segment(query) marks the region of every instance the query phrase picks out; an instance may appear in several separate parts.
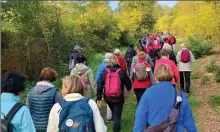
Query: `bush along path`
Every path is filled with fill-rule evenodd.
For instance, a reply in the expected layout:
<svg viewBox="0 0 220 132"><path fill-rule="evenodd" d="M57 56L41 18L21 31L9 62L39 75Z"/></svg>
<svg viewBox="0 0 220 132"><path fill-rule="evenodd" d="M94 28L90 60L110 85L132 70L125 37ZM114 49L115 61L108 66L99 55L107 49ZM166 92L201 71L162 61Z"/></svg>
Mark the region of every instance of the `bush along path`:
<svg viewBox="0 0 220 132"><path fill-rule="evenodd" d="M217 71L213 71L213 73L207 73L218 67L219 67L220 70L220 64L219 60L220 56L220 48L216 48L214 51L214 54L204 57L197 59L193 66L191 77L191 86L193 93L193 94L189 99L194 112L194 116L196 117L197 125L199 129L200 132L220 132L220 83L216 81L220 78L216 78L220 76L220 75L218 75ZM213 67L213 62L215 62L214 65Z"/></svg>

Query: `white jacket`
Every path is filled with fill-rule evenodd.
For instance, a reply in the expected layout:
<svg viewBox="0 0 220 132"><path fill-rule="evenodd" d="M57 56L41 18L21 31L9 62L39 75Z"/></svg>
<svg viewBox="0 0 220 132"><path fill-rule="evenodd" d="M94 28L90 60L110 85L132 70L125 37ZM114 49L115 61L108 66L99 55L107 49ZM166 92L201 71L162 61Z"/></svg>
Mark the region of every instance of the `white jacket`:
<svg viewBox="0 0 220 132"><path fill-rule="evenodd" d="M52 108L50 112L49 119L48 123L47 132L58 132L59 130L58 126L59 124L59 116L61 108L62 107L58 104L60 103L56 103ZM107 130L107 129L104 123L103 118L102 118L99 110L97 106L97 105L94 100L90 99L88 103L92 109L93 111L93 116L95 128L96 132L106 132ZM67 101L74 101L84 98L81 94L77 93L70 93L72 94L68 94L63 98Z"/></svg>

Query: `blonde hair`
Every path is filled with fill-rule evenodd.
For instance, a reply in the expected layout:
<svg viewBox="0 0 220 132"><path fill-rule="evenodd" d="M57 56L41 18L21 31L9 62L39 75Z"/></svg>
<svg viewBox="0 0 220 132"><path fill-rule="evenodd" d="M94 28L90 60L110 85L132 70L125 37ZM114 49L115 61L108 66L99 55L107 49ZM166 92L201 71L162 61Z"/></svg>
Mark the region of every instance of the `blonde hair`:
<svg viewBox="0 0 220 132"><path fill-rule="evenodd" d="M62 79L62 91L61 89L62 96L64 96L71 93L78 93L82 95L84 94L84 89L82 84L78 75L74 75L70 76L67 76Z"/></svg>
<svg viewBox="0 0 220 132"><path fill-rule="evenodd" d="M114 54L120 54L121 51L119 49L115 49L114 52Z"/></svg>
<svg viewBox="0 0 220 132"><path fill-rule="evenodd" d="M173 51L173 50L170 44L166 43L164 44L162 49L165 49L169 52Z"/></svg>
<svg viewBox="0 0 220 132"><path fill-rule="evenodd" d="M137 46L136 49L136 51L137 53L143 51L143 50L141 46Z"/></svg>
<svg viewBox="0 0 220 132"><path fill-rule="evenodd" d="M156 77L158 81L172 81L173 75L170 67L166 64L160 64L157 68L156 66L155 73L154 71L155 77Z"/></svg>
<svg viewBox="0 0 220 132"><path fill-rule="evenodd" d="M146 58L145 52L141 51L139 53L138 51L138 55L137 53L139 59L143 59Z"/></svg>
<svg viewBox="0 0 220 132"><path fill-rule="evenodd" d="M186 44L184 42L180 44L180 48L186 48Z"/></svg>
<svg viewBox="0 0 220 132"><path fill-rule="evenodd" d="M109 58L108 66L120 65L119 64L117 57L114 55Z"/></svg>

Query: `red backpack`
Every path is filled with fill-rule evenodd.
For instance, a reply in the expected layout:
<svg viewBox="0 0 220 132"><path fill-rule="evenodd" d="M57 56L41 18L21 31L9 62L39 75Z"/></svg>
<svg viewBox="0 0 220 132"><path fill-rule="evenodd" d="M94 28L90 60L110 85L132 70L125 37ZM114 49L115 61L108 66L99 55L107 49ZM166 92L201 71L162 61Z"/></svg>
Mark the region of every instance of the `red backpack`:
<svg viewBox="0 0 220 132"><path fill-rule="evenodd" d="M121 70L121 68L117 69L115 72L111 72L109 68L106 68L107 74L105 82L105 93L107 97L119 97L121 94L121 82L119 74L118 74Z"/></svg>
<svg viewBox="0 0 220 132"><path fill-rule="evenodd" d="M184 50L183 49L181 53L181 57L180 61L184 63L188 63L190 60L190 54L189 50L185 49Z"/></svg>
<svg viewBox="0 0 220 132"><path fill-rule="evenodd" d="M169 38L170 44L175 44L175 41L174 37L171 37Z"/></svg>

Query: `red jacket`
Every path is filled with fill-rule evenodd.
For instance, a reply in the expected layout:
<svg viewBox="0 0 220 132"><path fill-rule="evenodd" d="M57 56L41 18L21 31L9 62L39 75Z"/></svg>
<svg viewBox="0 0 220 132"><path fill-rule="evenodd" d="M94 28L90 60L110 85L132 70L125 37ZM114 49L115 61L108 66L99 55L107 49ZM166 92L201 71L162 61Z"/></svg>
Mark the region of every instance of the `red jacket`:
<svg viewBox="0 0 220 132"><path fill-rule="evenodd" d="M153 69L156 69L159 64L165 64L169 65L170 69L171 68L173 75L172 84L176 84L179 80L180 79L179 72L174 62L168 58L162 58L158 60L157 60L155 64L155 68Z"/></svg>
<svg viewBox="0 0 220 132"><path fill-rule="evenodd" d="M136 89L144 89L148 88L152 85L150 79L149 75L147 79L148 80L143 81L139 81L135 78L134 77L133 84L133 88ZM144 62L145 62L147 63L145 63L146 67L151 68L151 67L149 63L142 59L137 60L141 63ZM132 69L134 69L136 64L135 63L132 67Z"/></svg>
<svg viewBox="0 0 220 132"><path fill-rule="evenodd" d="M127 68L125 59L123 59L125 58L119 55L120 54L115 54L115 55L117 58L119 62L119 64L124 71L127 72Z"/></svg>

